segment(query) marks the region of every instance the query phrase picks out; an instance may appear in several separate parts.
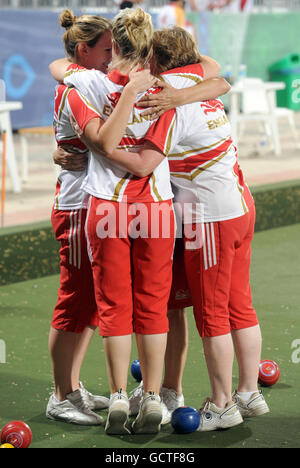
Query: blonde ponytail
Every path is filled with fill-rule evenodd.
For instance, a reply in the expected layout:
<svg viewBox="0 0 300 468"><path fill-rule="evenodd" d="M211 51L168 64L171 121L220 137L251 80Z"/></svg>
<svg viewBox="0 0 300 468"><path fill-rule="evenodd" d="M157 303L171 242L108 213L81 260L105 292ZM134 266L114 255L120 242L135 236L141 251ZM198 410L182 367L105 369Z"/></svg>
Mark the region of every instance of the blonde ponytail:
<svg viewBox="0 0 300 468"><path fill-rule="evenodd" d="M120 58L118 60L118 66L124 63L129 64L133 67L138 64L142 66L146 65L149 61L152 55L152 44L153 28L151 16L139 7L138 9L124 9L117 15L113 21L112 33L114 42L117 44L119 51Z"/></svg>

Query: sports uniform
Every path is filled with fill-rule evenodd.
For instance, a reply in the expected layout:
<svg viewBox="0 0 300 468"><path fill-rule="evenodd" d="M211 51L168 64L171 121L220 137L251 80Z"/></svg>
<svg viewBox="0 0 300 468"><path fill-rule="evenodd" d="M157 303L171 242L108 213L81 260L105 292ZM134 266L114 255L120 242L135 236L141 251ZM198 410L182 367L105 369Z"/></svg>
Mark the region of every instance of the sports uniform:
<svg viewBox="0 0 300 468"><path fill-rule="evenodd" d="M230 333L230 329L239 329L257 325L257 317L252 305L251 291L249 281L251 246L255 221L255 212L254 201L245 181L237 159L237 151L231 139L230 126L221 101L217 99L183 106L163 115L148 132L146 140L151 141L168 157L175 200L175 207L180 213L184 228L184 259L186 276L183 280L183 291L188 283L191 293L197 327L201 336L216 336ZM195 74L202 75L202 68L199 64L184 67L164 73L163 77L175 87L186 87L188 80L193 86ZM172 296L169 308L176 308L176 302Z"/></svg>
<svg viewBox="0 0 300 468"><path fill-rule="evenodd" d="M87 171L70 171L62 170L58 178L54 203L51 217L54 233L57 240L61 245L60 252L60 285L57 302L52 321L52 328L70 332L82 333L86 326L98 326L98 320L97 309L94 292L92 272L87 250L87 244L84 230L87 211L87 195L80 189ZM54 128L58 147L64 143L73 146L77 152L86 152L86 148L74 133L69 118L69 111L66 104L67 96L71 89L64 85L57 85L55 95Z"/></svg>
<svg viewBox="0 0 300 468"><path fill-rule="evenodd" d="M89 212L86 226L93 272L96 297L100 318L99 332L103 336L129 335L134 331L141 334L152 334L168 332L167 304L170 291L172 275L172 256L174 244L175 221L172 205L173 195L170 182L169 166L166 158L149 177L138 178L117 167L112 163L92 153L90 157L87 176L82 187L90 195ZM70 90L67 100L69 109L79 126L83 131L89 119L96 115L106 121L117 103L124 87L128 81L128 77L115 70L106 75L94 70L80 70L76 65L66 74L64 82L69 86L75 86L80 93L74 89ZM140 116L142 111L135 106L125 133L118 148L138 151L143 145L144 137L153 122L149 118Z"/></svg>

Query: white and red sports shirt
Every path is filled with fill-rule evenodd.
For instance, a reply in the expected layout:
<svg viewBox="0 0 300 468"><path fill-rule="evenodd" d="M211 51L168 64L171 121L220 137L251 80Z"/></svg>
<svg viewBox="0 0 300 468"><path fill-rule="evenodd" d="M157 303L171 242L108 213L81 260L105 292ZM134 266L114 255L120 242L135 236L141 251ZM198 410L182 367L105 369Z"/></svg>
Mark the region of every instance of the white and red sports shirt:
<svg viewBox="0 0 300 468"><path fill-rule="evenodd" d="M85 201L87 197L86 193L82 191L81 186L87 174L87 170L81 171L72 171L62 170L57 181L56 191L54 204L54 208L60 210L75 210L83 208L86 206ZM67 104L67 97L72 90L65 85L58 85L55 91L54 114L54 127L55 135L58 146L62 145L64 143L72 146L76 152L86 152L87 148L83 144L76 136L72 128L69 118L69 110Z"/></svg>
<svg viewBox="0 0 300 468"><path fill-rule="evenodd" d="M125 200L129 203L138 202L148 202L168 200L174 197L171 186L168 160L165 158L152 174L143 178L139 178L119 168L111 162L91 153L87 176L82 186L84 191L98 198L120 202ZM75 86L76 90L70 91L67 99L69 110L73 115L79 126L83 131L88 120L96 115L104 120L108 118L118 101L125 85L128 81L128 77L115 70L107 75L95 70L86 70L74 65L65 75L64 83L69 86ZM134 106L124 135L118 147L120 149L138 152L144 144L144 137L153 123L148 116L144 117L140 115L144 109Z"/></svg>
<svg viewBox="0 0 300 468"><path fill-rule="evenodd" d="M158 147L168 157L175 200L184 207L184 223L199 222L211 222L222 221L237 218L248 212L250 207L254 202L248 187L244 180L243 174L239 166L236 148L233 144L231 136L231 128L221 99L199 102L179 107L162 115L149 131L145 139L150 141ZM195 84L195 74L202 75L202 67L197 64L171 70L162 74L163 78L176 88L182 88Z"/></svg>

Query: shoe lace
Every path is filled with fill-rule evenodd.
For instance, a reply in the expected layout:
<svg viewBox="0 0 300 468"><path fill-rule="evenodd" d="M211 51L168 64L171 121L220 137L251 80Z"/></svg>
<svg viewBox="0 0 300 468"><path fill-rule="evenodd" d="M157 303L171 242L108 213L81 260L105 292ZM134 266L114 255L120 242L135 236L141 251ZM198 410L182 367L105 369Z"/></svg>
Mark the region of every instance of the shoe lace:
<svg viewBox="0 0 300 468"><path fill-rule="evenodd" d="M152 400L156 400L155 395L156 394L152 391L147 392L149 393L149 397L147 398L150 398Z"/></svg>
<svg viewBox="0 0 300 468"><path fill-rule="evenodd" d="M207 412L210 408L211 400L210 398L206 398L203 403L200 410L198 411L201 412Z"/></svg>

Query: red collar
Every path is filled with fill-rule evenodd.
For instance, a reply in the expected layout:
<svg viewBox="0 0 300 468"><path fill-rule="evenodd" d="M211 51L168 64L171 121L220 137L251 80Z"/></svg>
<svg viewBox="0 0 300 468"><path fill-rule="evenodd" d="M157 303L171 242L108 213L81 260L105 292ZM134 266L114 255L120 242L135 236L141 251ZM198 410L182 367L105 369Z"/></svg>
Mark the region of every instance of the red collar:
<svg viewBox="0 0 300 468"><path fill-rule="evenodd" d="M113 82L119 85L124 86L129 82L129 76L121 73L117 70L115 69L108 73L107 77Z"/></svg>
<svg viewBox="0 0 300 468"><path fill-rule="evenodd" d="M191 73L202 76L203 78L203 69L201 63L197 63L197 64L186 65L186 66L176 68L163 72L162 75L172 74L177 73Z"/></svg>

